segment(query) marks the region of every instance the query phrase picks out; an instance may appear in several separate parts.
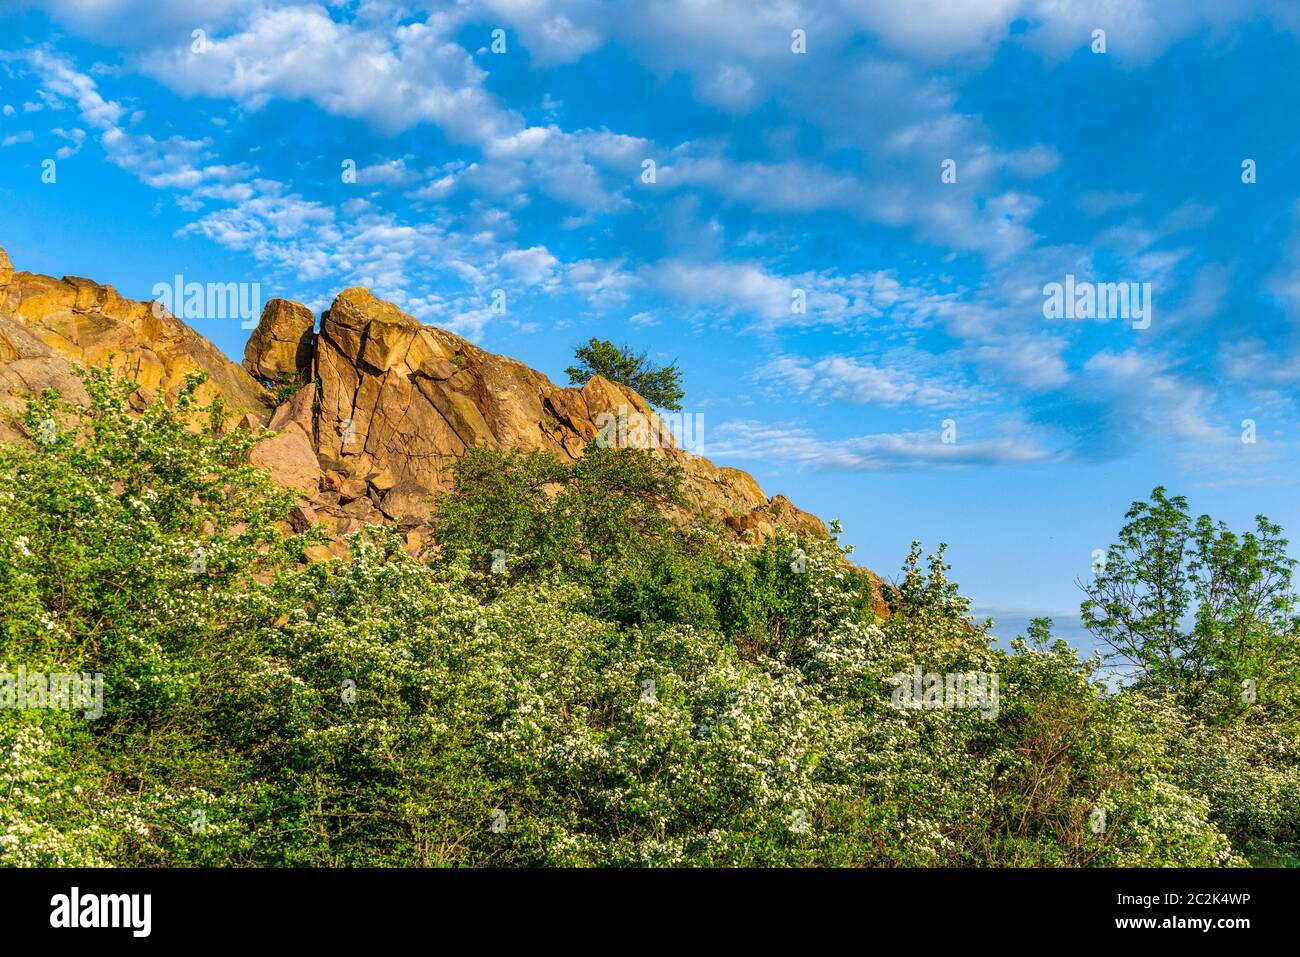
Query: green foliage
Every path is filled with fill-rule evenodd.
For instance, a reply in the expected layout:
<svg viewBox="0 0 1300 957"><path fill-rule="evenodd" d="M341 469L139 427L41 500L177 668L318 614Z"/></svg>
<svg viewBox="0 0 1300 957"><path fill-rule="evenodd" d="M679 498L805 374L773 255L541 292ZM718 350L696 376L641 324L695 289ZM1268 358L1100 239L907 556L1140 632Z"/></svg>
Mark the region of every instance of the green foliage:
<svg viewBox="0 0 1300 957"><path fill-rule="evenodd" d="M997 650L950 578L942 550L927 559L914 546L883 622L871 612L876 585L834 543L780 534L760 545L724 543L715 532L668 523L662 508L684 509L670 458L644 451L595 449L571 466L542 455L472 450L457 465L453 490L438 503L436 544L428 566L408 558L393 531L374 527L350 537L350 559L299 565L305 541L282 522L290 499L244 462L255 435L216 429L222 409L196 407L192 384L174 403L128 413L129 386L92 371L86 410L43 395L23 419L38 441L0 450L0 667L104 673L104 716L94 721L65 710L0 708L0 865L393 866L640 865L689 866L1214 865L1294 861L1298 832L1295 715L1275 699L1223 721L1207 690L1198 710L1152 686L1098 696L1099 660L1083 661L1040 620L1009 651ZM901 709L890 699L895 676L913 670L997 675L1001 706L987 714L971 708ZM506 554L505 571L493 572L492 550Z"/></svg>
<svg viewBox="0 0 1300 957"><path fill-rule="evenodd" d="M645 450L589 448L578 462L565 465L546 452L499 451L480 446L469 449L455 466L452 492L440 498L435 519L436 541L443 557L469 567L476 585L488 589L544 574L571 576L597 585L616 571L644 570L675 543L673 528L661 509L678 502L681 470L668 459Z"/></svg>
<svg viewBox="0 0 1300 957"><path fill-rule="evenodd" d="M1233 846L1258 866L1300 866L1300 719L1293 709L1264 701L1242 711L1236 694L1226 702L1204 694L1196 707L1186 707L1174 695L1145 692L1138 699L1149 714L1156 716L1145 726L1149 737L1158 741L1175 781L1187 791L1201 796L1208 804L1210 820L1231 839Z"/></svg>
<svg viewBox="0 0 1300 957"><path fill-rule="evenodd" d="M269 386L277 404L281 404L289 399L303 387L294 373L281 371Z"/></svg>
<svg viewBox="0 0 1300 957"><path fill-rule="evenodd" d="M651 362L645 353L636 354L627 346L616 346L612 342L594 337L574 351L579 364L565 369L571 385L584 385L591 377L596 375L629 387L646 399L652 406L678 412L685 393L680 384L681 372L675 362L666 366L658 366Z"/></svg>
<svg viewBox="0 0 1300 957"><path fill-rule="evenodd" d="M138 416L130 411L131 386L98 369L84 374L90 406L72 406L50 392L30 402L22 421L37 441L0 449L0 605L5 611L0 642L0 672L102 673L105 715L92 723L63 711L0 709L0 749L9 753L8 801L0 799L0 827L9 835L39 835L34 844L15 838L0 848L0 858L29 863L115 862L128 852L147 807L178 802L189 780L201 780L214 770L198 762L191 773L171 768L209 732L203 724L187 724L192 701L242 663L249 649L246 633L267 611L259 582L289 566L304 540L286 538L277 523L287 516L292 499L245 462L255 434L218 431L221 404L201 409L193 399L201 377L190 377L171 408L155 403Z"/></svg>
<svg viewBox="0 0 1300 957"><path fill-rule="evenodd" d="M245 461L256 435L246 431L216 432L212 416L221 416L221 407L197 408L192 397L202 378L193 375L177 397L175 412L158 403L136 416L128 406L131 387L98 370L85 375L92 403L86 408L71 406L50 393L31 403L22 420L30 433L40 437L34 444L0 449L0 604L10 610L3 623L6 648L18 659L40 667L78 661L84 670L105 672L111 693L131 690L123 705L146 713L183 694L195 677L186 659L190 651L239 618L255 576L272 573L288 561L289 552L275 523L286 518L292 499Z"/></svg>
<svg viewBox="0 0 1300 957"><path fill-rule="evenodd" d="M1185 499L1155 488L1151 503L1135 502L1096 579L1084 586L1083 620L1111 649L1110 657L1135 669L1137 680L1125 701L1139 701L1161 716L1148 724L1148 739L1158 743L1171 768L1173 781L1208 801L1209 816L1241 852L1262 863L1296 865L1300 831L1300 643L1291 582L1294 564L1279 526L1258 515L1254 531L1239 535L1204 514L1193 521Z"/></svg>

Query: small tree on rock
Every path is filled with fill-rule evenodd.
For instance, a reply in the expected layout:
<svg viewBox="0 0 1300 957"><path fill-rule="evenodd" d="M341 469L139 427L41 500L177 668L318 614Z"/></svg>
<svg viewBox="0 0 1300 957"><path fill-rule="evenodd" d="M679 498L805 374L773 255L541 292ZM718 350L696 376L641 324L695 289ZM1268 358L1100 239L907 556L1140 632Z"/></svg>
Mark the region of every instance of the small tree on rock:
<svg viewBox="0 0 1300 957"><path fill-rule="evenodd" d="M584 345L577 348L574 354L580 364L565 369L571 385L581 386L596 375L631 388L642 396L654 407L679 412L684 392L680 385L681 371L675 362L665 366L657 366L650 361L646 353L634 354L628 345L617 346L611 342L593 337Z"/></svg>

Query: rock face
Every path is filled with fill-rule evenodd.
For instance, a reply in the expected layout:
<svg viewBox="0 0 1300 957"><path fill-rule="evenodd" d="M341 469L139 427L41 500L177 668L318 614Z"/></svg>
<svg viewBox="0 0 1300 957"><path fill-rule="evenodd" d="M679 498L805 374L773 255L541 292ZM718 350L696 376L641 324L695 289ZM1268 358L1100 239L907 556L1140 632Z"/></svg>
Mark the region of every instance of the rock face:
<svg viewBox="0 0 1300 957"><path fill-rule="evenodd" d="M73 365L102 365L114 356L114 367L139 382L143 400L175 395L189 372L204 371L209 378L199 392L205 399L220 393L235 412L250 412L264 420L273 401L256 380L224 356L217 347L160 307L123 298L112 287L75 277L56 278L13 270L8 254L0 251L0 413L18 411L26 401L23 394L56 387L70 398L82 395L80 383L72 373ZM9 415L0 414L0 440L17 433Z"/></svg>
<svg viewBox="0 0 1300 957"><path fill-rule="evenodd" d="M595 416L604 411L616 412L619 405L649 414L645 401L631 391L596 378L582 390L559 388L538 372L514 360L486 352L459 336L421 323L360 287L342 292L322 317L314 370L320 385L316 432L321 457L340 463L340 471L362 477L390 473L396 480L411 479L433 490L448 487L450 466L468 447L482 444L494 448L544 449L570 461L580 456L586 444L596 437Z"/></svg>
<svg viewBox="0 0 1300 957"><path fill-rule="evenodd" d="M361 287L343 290L321 317L319 335L310 309L290 300L270 299L248 343L242 368L175 317L87 280L16 273L0 248L0 401L11 412L21 407L24 394L53 386L74 400L85 396L71 366L102 364L113 352L117 368L140 382L145 400L173 395L188 372L202 370L209 376L203 392L222 395L235 414L233 427L270 429L275 433L254 446L250 459L304 498L294 526L320 522L340 536L369 523L394 523L405 529L413 551L426 537L432 493L450 487L451 465L471 446L545 450L567 461L577 460L599 435L614 445L645 445L647 431L660 440L651 444L682 467L685 504L673 517L683 521L702 513L735 537L762 541L783 527L807 536L828 536L825 523L779 496L769 498L749 474L679 449L643 398L624 386L595 376L580 389L559 387L541 373L507 357L492 354L447 331L425 325ZM276 408L264 382L295 381L303 386ZM0 409L0 442L18 435L12 416Z"/></svg>

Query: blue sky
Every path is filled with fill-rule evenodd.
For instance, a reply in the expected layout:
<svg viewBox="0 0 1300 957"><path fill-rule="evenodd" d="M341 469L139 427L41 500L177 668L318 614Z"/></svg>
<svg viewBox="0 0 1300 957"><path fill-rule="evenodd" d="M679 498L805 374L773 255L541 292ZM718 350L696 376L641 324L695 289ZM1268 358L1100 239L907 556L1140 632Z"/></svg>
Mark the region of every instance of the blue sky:
<svg viewBox="0 0 1300 957"><path fill-rule="evenodd" d="M962 589L1013 635L1033 613L1056 615L1065 635L1088 645L1072 622L1093 551L1111 542L1128 504L1161 483L1237 527L1261 512L1297 531L1300 211L1297 194L1300 6L1282 1L918 0L911 2L671 2L652 4L503 0L424 6L379 0L332 4L170 0L161 12L145 0L0 1L0 240L20 270L89 276L144 300L161 281L246 282L321 310L341 288L362 283L424 321L446 327L562 379L574 346L593 335L627 342L684 368L687 412L705 414L705 452L827 518L839 517L859 561L890 577L915 537L930 547L945 540ZM1151 283L1152 323L1045 317L1043 287L1070 274L1081 281ZM229 319L193 323L236 359L248 332ZM489 309L496 289L506 292L506 314ZM43 161L54 159L56 182L42 183ZM1244 419L1255 421L1256 442L1242 442ZM794 30L804 31L806 53L791 50Z"/></svg>

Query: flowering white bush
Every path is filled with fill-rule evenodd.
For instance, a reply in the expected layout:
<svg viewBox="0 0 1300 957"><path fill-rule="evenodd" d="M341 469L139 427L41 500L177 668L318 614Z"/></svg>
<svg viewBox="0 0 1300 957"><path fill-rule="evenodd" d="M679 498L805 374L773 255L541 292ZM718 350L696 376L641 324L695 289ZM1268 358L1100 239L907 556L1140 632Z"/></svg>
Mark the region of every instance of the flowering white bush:
<svg viewBox="0 0 1300 957"><path fill-rule="evenodd" d="M129 416L121 386L92 373L89 412L41 399L28 417L72 420L54 443L0 450L0 661L105 674L105 716L91 723L65 712L0 710L0 865L1230 865L1248 853L1295 854L1300 786L1294 721L1280 704L1227 728L1145 692L1098 695L1096 667L1039 628L1009 652L994 649L938 556L909 555L883 621L872 612L877 586L831 542L780 536L762 546L722 545L715 534L672 531L636 495L668 500L672 483L643 452L612 452L569 474L536 459L477 452L442 511L439 551L426 566L406 556L394 532L372 527L351 536L349 559L300 566L306 541L281 530L290 500L243 463L249 438L195 426L187 401ZM893 707L892 676L913 671L997 676L999 709ZM489 573L483 559L503 540L527 554L506 576ZM540 478L567 484L561 494L508 507ZM623 489L607 513L600 488Z"/></svg>

